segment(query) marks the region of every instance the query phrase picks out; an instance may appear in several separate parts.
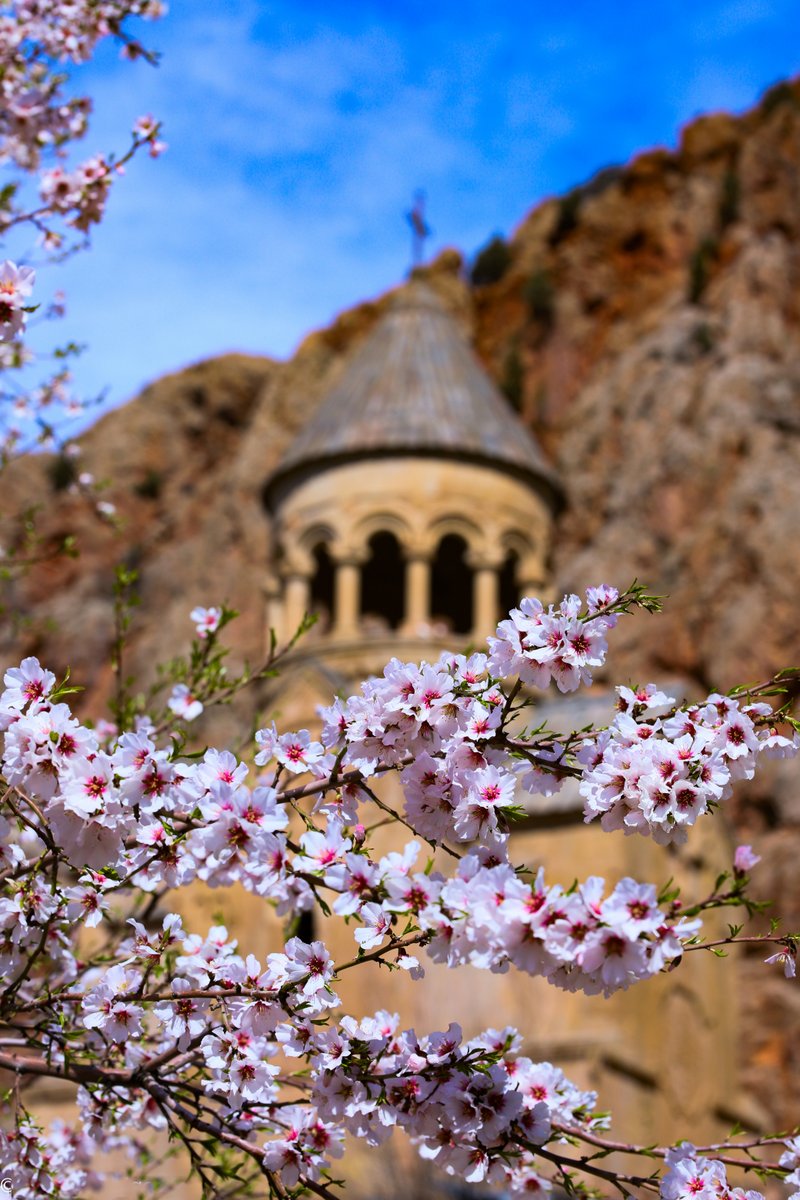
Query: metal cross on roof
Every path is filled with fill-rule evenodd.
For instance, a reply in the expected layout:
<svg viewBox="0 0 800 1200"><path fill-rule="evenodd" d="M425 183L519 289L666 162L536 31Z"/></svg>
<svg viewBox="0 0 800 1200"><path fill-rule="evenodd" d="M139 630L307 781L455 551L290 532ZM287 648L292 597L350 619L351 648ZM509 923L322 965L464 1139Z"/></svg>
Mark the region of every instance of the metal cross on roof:
<svg viewBox="0 0 800 1200"><path fill-rule="evenodd" d="M412 259L411 266L412 270L422 264L424 253L424 244L427 238L431 235L432 231L425 218L425 206L426 196L424 190L416 190L414 197L414 204L411 210L405 215L412 231Z"/></svg>

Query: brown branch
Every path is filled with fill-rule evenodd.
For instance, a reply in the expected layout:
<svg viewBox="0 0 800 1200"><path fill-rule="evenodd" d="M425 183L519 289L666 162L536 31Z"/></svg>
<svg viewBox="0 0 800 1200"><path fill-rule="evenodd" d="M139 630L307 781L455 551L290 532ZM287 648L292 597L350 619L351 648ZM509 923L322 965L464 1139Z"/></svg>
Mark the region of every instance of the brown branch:
<svg viewBox="0 0 800 1200"><path fill-rule="evenodd" d="M92 1083L104 1083L110 1086L131 1086L132 1072L108 1068L102 1068L87 1064L71 1063L68 1067L43 1060L0 1053L0 1067L20 1075L42 1076L63 1079L77 1084Z"/></svg>
<svg viewBox="0 0 800 1200"><path fill-rule="evenodd" d="M400 938L396 938L388 945L377 949L369 953L363 954L335 967L336 974L366 962L379 960L385 955L404 948L410 945L421 944L430 939L431 935L428 931L405 935L407 936Z"/></svg>
<svg viewBox="0 0 800 1200"><path fill-rule="evenodd" d="M657 1191L659 1184L652 1177L631 1175L613 1171L597 1166L590 1158L586 1157L578 1160L567 1157L534 1145L529 1147L538 1156L554 1163L563 1172L568 1169L586 1173L612 1183L619 1187L623 1182L633 1187L642 1187Z"/></svg>
<svg viewBox="0 0 800 1200"><path fill-rule="evenodd" d="M786 947L791 954L792 950L791 944L795 939L790 935L764 934L760 935L730 936L710 942L690 944L684 944L684 950L688 951L699 950L711 950L715 948L733 944L747 943L780 944Z"/></svg>
<svg viewBox="0 0 800 1200"><path fill-rule="evenodd" d="M553 1130L587 1143L607 1152L618 1152L633 1155L642 1155L664 1159L674 1147L658 1146L644 1146L633 1143L623 1143L604 1138L585 1130L566 1125L553 1123ZM722 1156L718 1155L718 1150L735 1149L749 1150L764 1145L782 1145L784 1140L779 1138L770 1138L746 1143L724 1142L695 1148L697 1153L713 1154L717 1161L746 1170L760 1169L784 1172L787 1168L781 1168L779 1164Z"/></svg>

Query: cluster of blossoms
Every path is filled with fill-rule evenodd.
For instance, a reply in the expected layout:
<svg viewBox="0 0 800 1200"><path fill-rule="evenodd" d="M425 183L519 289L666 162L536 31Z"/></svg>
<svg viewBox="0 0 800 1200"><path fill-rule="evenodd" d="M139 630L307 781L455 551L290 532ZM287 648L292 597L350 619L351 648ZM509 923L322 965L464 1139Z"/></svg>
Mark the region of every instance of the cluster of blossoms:
<svg viewBox="0 0 800 1200"><path fill-rule="evenodd" d="M661 844L686 841L688 826L731 795L733 780L753 778L758 755L783 756L797 752L798 735L786 736L771 725L772 708L766 703L741 703L735 698L714 693L702 704L674 710L674 701L650 685L635 692L625 688L618 689L618 712L611 726L583 748L577 757L586 767L580 784L586 821L599 817L603 829L650 835Z"/></svg>
<svg viewBox="0 0 800 1200"><path fill-rule="evenodd" d="M161 0L38 0L12 0L0 17L0 161L12 163L27 172L37 170L45 153L60 152L67 143L85 135L92 103L85 97L67 98L62 94L65 81L62 64L87 62L101 40L111 37L120 38L129 57L144 53L139 43L123 32L124 21L132 17L158 19L166 10ZM155 138L156 131L141 124L136 131L144 142ZM58 64L61 69L51 70L51 64Z"/></svg>
<svg viewBox="0 0 800 1200"><path fill-rule="evenodd" d="M603 1129L605 1120L593 1114L597 1094L580 1090L549 1062L536 1063L520 1053L521 1039L514 1029L490 1030L466 1042L458 1025L421 1038L412 1031L399 1032L397 1016L381 1012L358 1023L351 1017L316 1038L314 1102L322 1119L378 1146L398 1127L405 1129L424 1157L450 1173L473 1183L489 1179L516 1193L550 1188L536 1169L534 1152L520 1147L542 1145L551 1138L554 1123L572 1129ZM267 1160L276 1165L291 1158L293 1146L285 1137L270 1146Z"/></svg>
<svg viewBox="0 0 800 1200"><path fill-rule="evenodd" d="M102 155L95 155L69 173L61 166L57 166L41 175L40 194L43 202L50 211L66 215L67 224L85 233L92 224L98 223L102 218L112 178L112 169Z"/></svg>
<svg viewBox="0 0 800 1200"><path fill-rule="evenodd" d="M491 670L499 677L516 676L526 685L544 689L553 681L561 692L571 692L592 682L591 669L603 665L607 649L606 633L616 625L617 615L611 611L619 596L618 590L608 585L587 589L586 612L582 614L580 598L575 594L565 597L557 609L551 606L546 610L538 599L528 597L499 625L496 636L489 639Z"/></svg>
<svg viewBox="0 0 800 1200"><path fill-rule="evenodd" d="M55 1119L47 1132L27 1116L12 1131L0 1132L0 1170L5 1193L20 1200L34 1200L43 1196L63 1197L67 1200L85 1193L87 1189L98 1190L102 1185L102 1177L90 1167L98 1148L94 1139L81 1128L66 1125L63 1121Z"/></svg>
<svg viewBox="0 0 800 1200"><path fill-rule="evenodd" d="M84 233L102 220L108 195L115 175L121 168L112 164L102 154L96 154L70 171L59 164L41 174L39 187L42 204L48 215L60 214L69 227ZM158 137L159 127L152 117L140 117L133 125L133 150L144 144L148 146L151 157L157 157L167 147ZM49 248L57 249L61 244L61 236L49 229L44 238L44 244Z"/></svg>
<svg viewBox="0 0 800 1200"><path fill-rule="evenodd" d="M222 926L212 929L206 938L184 935L177 917L169 916L154 935L132 919L133 936L121 944L122 963L85 973L82 994L72 990L87 1044L112 1066L117 1085L127 1070L128 1082L154 1055L166 1064L158 1075L162 1084L170 1081L170 1059L192 1047L205 1065L202 1089L219 1104L226 1127L253 1140L269 1170L279 1171L286 1187L317 1178L341 1152L347 1131L374 1146L383 1143L395 1127L404 1129L418 1145L422 1156L472 1182L488 1178L522 1192L550 1185L538 1173L532 1148L550 1140L553 1124L572 1129L601 1129L604 1121L593 1114L596 1094L581 1091L550 1063L535 1063L519 1053L521 1040L514 1030L489 1031L465 1043L459 1026L423 1037L399 1028L399 1016L382 1011L359 1022L350 1017L320 1029L319 1019L340 1002L332 988L333 966L322 942L307 944L293 938L263 965L252 955L243 960ZM14 1180L19 1197L49 1194L56 1173L62 1197L77 1196L87 1180L83 1168L97 1152L122 1147L121 1128L164 1127L163 1113L140 1088L129 1086L131 1101L109 1121L105 1112L110 1100L102 1089L84 1093L81 1105L84 1130L68 1134L61 1124L48 1136L25 1124L0 1142L0 1173ZM278 1067L272 1060L279 1054L304 1061L308 1096L276 1113ZM48 1038L49 1059L54 1066L64 1062L64 1047L55 1031ZM172 967L166 985L149 991L146 982L160 976L168 955ZM257 1140L264 1132L274 1135L261 1144Z"/></svg>
<svg viewBox="0 0 800 1200"><path fill-rule="evenodd" d="M633 601L601 587L549 610L527 601L501 625L488 654L444 655L435 664L392 663L356 695L323 709L318 741L306 730L281 734L273 725L256 734L256 776L230 752L211 749L188 759L158 744L161 726L143 718L127 732L82 726L64 701L54 676L31 657L5 674L0 713L5 793L0 821L0 971L8 984L0 997L0 1015L25 1032L25 1053L80 1085L81 1126L43 1133L26 1117L0 1144L0 1173L14 1180L18 1195L78 1196L89 1184L94 1153L130 1144L131 1130L188 1127L232 1143L290 1188L324 1180L348 1133L375 1146L400 1127L428 1158L458 1177L529 1193L549 1186L538 1147L555 1147L565 1131L596 1131L595 1095L580 1092L553 1065L528 1059L514 1030L492 1031L466 1042L459 1027L420 1038L390 1014L332 1020L340 970L374 958L421 977L417 948L439 963L540 975L559 988L609 995L676 963L701 926L660 905L655 887L625 877L608 892L600 876L563 888L511 863L509 832L522 792L555 788L569 772L589 788L610 748L627 738L628 754L661 743L694 781L705 764L709 781L746 775L762 750L791 751L768 706L719 697L677 710L653 688L621 692L612 730L563 738L514 732L526 701L519 682L499 677L516 654L521 670L567 687L604 661L606 632ZM316 906L352 924L355 959L338 966L324 942L293 937L263 960L239 952L223 927L188 934L173 913L154 926L141 918L165 893L198 880L216 889L241 884L291 920ZM440 868L444 854L422 868L419 840L379 856L370 847L369 819L375 804L456 860L449 874ZM223 609L194 608L198 664L212 661ZM82 932L110 922L121 930L96 960L85 956ZM396 815L377 794L387 770L400 777L406 807ZM168 709L191 720L193 676L168 699ZM740 882L758 857L742 846L733 868ZM678 1165L670 1165L664 1200L681 1200ZM284 1064L294 1058L299 1073L287 1076Z"/></svg>
<svg viewBox="0 0 800 1200"><path fill-rule="evenodd" d="M732 1186L728 1183L725 1163L697 1155L695 1148L691 1143L685 1142L665 1155L668 1169L661 1181L661 1200L765 1200L760 1192Z"/></svg>
<svg viewBox="0 0 800 1200"><path fill-rule="evenodd" d="M405 766L402 776L408 823L430 841L485 842L494 835L514 805L518 786L524 791L556 791L560 776L541 769L530 756L514 759L496 746L497 736L508 717L508 698L499 681L514 676L524 685L546 688L552 680L564 692L592 683L591 669L603 664L607 647L605 635L616 623L617 590L609 587L589 588L584 602L576 595L566 596L558 608L544 608L538 600L528 599L503 622L489 642L489 654L443 655L436 664L412 664L391 660L380 679L367 680L360 695L322 710L322 740L303 755L302 769L328 773L332 755L337 755L343 768L351 768L368 778L382 765ZM550 745L538 749L545 767L559 757ZM265 732L265 745L282 765L288 766L273 737L269 743Z"/></svg>
<svg viewBox="0 0 800 1200"><path fill-rule="evenodd" d="M431 958L454 966L467 963L499 973L512 965L570 990L610 993L658 971L682 953L682 941L696 933L699 923L672 920L659 908L654 887L623 879L605 899L603 879L595 876L571 891L546 886L541 870L533 881L508 862L508 834L499 832L496 821L484 824L480 844L465 852L452 878L437 871L414 870L421 846L416 841L375 861L359 839L360 790L356 785L325 794L318 803L320 827L305 831L291 849L286 808L275 786L247 787L248 768L228 752L209 751L196 763L174 762L156 746L147 729L121 735L112 751L102 750L95 732L79 725L66 704L47 700L56 678L31 658L5 676L7 687L0 700L0 726L5 727L4 771L9 784L25 789L43 805L44 816L70 862L85 869L77 891L60 890L25 874L0 903L0 966L14 973L38 938L43 915L55 929L70 927L78 903L91 913L103 910L111 871L149 892L165 880L174 888L199 879L217 888L239 883L274 902L281 913L311 909L318 895L334 893L333 911L359 920L354 937L362 950L371 950L393 937L396 925L412 919ZM334 757L305 732L280 736L262 730L260 758L273 754L293 772L333 768ZM68 980L76 969L66 941L54 939L47 949L51 974ZM3 854L18 862L24 857L22 848L9 838ZM400 965L417 971L417 960L403 954ZM470 773L482 778L500 769L485 767ZM463 827L453 824L452 839L463 838Z"/></svg>
<svg viewBox="0 0 800 1200"><path fill-rule="evenodd" d="M152 20L162 17L166 11L164 0L13 0L5 6L10 10L3 17L3 43L9 55L15 50L21 54L35 46L38 53L60 62L82 63L89 60L99 41L110 36L120 36L120 27L127 18L134 16ZM138 53L134 46L128 53Z"/></svg>
<svg viewBox="0 0 800 1200"><path fill-rule="evenodd" d="M476 854L463 858L455 877L442 884L437 903L426 907L418 915L419 926L434 933L427 953L451 966L467 963L497 972L511 965L532 975L542 975L552 984L566 990L609 995L659 971L683 954L683 941L697 933L700 921L669 921L659 907L654 886L625 878L604 898L605 881L593 876L568 893L559 886L545 887L542 870L530 885L507 863L484 867Z"/></svg>

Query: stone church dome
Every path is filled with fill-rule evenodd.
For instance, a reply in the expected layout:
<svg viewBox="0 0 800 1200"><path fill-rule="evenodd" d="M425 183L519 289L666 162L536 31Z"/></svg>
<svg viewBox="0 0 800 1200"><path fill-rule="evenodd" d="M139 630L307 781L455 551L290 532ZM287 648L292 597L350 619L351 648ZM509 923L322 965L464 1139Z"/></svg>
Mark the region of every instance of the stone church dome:
<svg viewBox="0 0 800 1200"><path fill-rule="evenodd" d="M403 455L446 458L498 466L559 500L560 489L555 475L531 433L516 416L483 369L457 325L431 288L415 281L402 291L355 355L336 386L328 394L313 417L291 445L266 486L270 504L314 470L361 459Z"/></svg>
<svg viewBox="0 0 800 1200"><path fill-rule="evenodd" d="M561 496L557 479L536 442L489 379L453 318L429 287L415 281L397 296L267 481L264 498L274 518L273 559L267 586L270 628L289 639L307 611L319 618L308 648L351 665L366 643L381 653L428 653L418 643L467 643L484 638L521 595L545 589L552 518Z"/></svg>

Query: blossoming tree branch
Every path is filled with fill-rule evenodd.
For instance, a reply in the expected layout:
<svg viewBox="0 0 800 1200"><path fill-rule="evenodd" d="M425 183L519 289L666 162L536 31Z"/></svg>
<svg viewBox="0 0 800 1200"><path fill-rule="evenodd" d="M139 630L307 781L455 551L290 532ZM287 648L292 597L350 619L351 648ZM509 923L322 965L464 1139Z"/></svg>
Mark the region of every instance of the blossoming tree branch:
<svg viewBox="0 0 800 1200"><path fill-rule="evenodd" d="M709 896L660 895L654 882L626 878L610 889L596 876L566 887L514 858L513 828L519 794L550 795L569 777L577 778L586 816L615 836L650 837L663 844L684 842L768 756L794 754L798 740L779 677L757 687L680 705L655 687L620 688L610 725L563 736L536 725L535 695L554 684L563 693L587 686L606 656L608 633L633 607L656 608L657 601L636 584L624 594L603 586L549 608L528 598L501 623L484 653L442 655L436 663L389 663L382 675L320 712L321 732L258 730L250 764L222 748L187 757L174 728L248 683L250 676L227 678L221 634L232 613L216 608L193 610L197 636L181 682L150 716L127 707L129 727L81 725L65 700L70 689L32 657L6 672L0 704L3 775L0 824L0 1067L9 1073L12 1122L0 1138L0 1173L17 1197L79 1197L98 1180L97 1154L114 1148L142 1154L138 1177L148 1178L143 1130L175 1138L206 1196L335 1196L335 1163L350 1138L378 1148L402 1128L424 1158L457 1177L524 1193L560 1186L578 1194L596 1186L672 1200L757 1197L727 1179L729 1169L774 1174L800 1185L800 1139L738 1137L709 1147L642 1147L611 1137L596 1094L580 1090L554 1063L532 1061L523 1051L525 1030L494 1028L467 1039L457 1024L416 1034L386 1010L361 1019L342 1013L338 987L343 974L376 961L421 978L426 963L542 977L555 988L609 996L719 945L702 932L707 911L738 905L748 914L747 881L757 857L745 846ZM197 880L214 889L240 884L290 920L316 907L349 923L353 954L336 962L323 941L292 937L261 961L219 927L188 934L168 898ZM45 1075L74 1088L75 1121L42 1127L25 1086ZM376 854L369 819L375 801L407 840L396 853ZM760 936L768 956L793 974L796 938L776 930ZM387 773L399 776L404 801L396 811L379 796ZM611 1150L629 1155L628 1170L608 1165ZM726 944L755 937L732 925ZM445 870L433 869L430 855L444 849ZM263 669L278 669L277 651Z"/></svg>
<svg viewBox="0 0 800 1200"><path fill-rule="evenodd" d="M55 348L51 372L32 388L28 382L34 355L23 335L32 312L40 319L63 316L64 302L60 292L45 306L33 296L35 269L21 261L34 255L49 265L88 245L89 232L103 217L110 189L135 154L145 146L156 157L164 148L158 122L148 115L135 119L127 146L116 154L94 152L76 163L70 160L73 149L88 134L92 103L88 96L71 94L68 68L87 62L101 41L115 38L127 59L154 58L128 27L131 18L158 19L166 9L161 0L4 0L0 7L0 159L5 173L0 193L0 237L15 247L14 256L0 265L0 367L4 373L0 396L0 464L21 448L51 438L66 414L81 410L82 400L72 394L68 361L81 348L72 344Z"/></svg>

